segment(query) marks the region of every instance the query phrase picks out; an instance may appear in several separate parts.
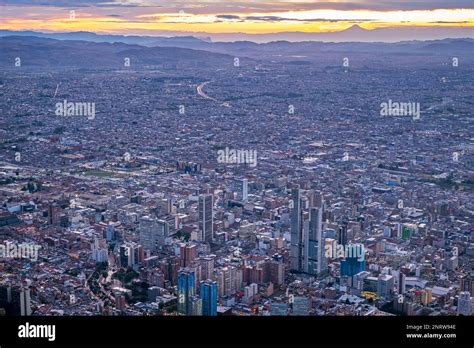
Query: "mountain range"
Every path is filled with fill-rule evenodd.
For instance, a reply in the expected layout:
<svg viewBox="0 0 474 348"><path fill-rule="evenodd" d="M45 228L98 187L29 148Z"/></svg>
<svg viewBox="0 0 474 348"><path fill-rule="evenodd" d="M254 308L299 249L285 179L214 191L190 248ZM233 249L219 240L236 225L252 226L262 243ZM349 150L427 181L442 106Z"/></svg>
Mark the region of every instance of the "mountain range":
<svg viewBox="0 0 474 348"><path fill-rule="evenodd" d="M433 40L449 38L474 38L474 29L470 27L411 27L392 27L369 30L363 28L356 24L349 28L341 31L316 33L294 32L286 32L265 34L221 33L214 34L197 32L193 33L174 32L170 31L157 36L119 35L96 34L91 32L45 33L30 31L20 31L0 30L0 36L33 36L66 40L84 40L98 42L120 42L134 44L148 45L152 43L172 41L191 42L196 40L208 42L224 42L247 41L258 43L266 43L274 41L288 41L293 42L310 41L333 42L395 42L417 40Z"/></svg>
<svg viewBox="0 0 474 348"><path fill-rule="evenodd" d="M394 43L341 42L337 43L308 41L298 42L278 41L260 44L248 41L228 42L215 42L190 36L166 38L154 37L130 37L103 35L85 32L79 33L48 34L29 32L24 32L20 35L4 36L8 32L4 31L0 34L0 66L11 67L16 57L21 57L22 62L28 66L95 67L103 69L122 69L125 58L131 58L134 67L142 67L167 66L176 68L182 63L188 66L198 63L202 66L220 67L231 65L235 57L252 60L285 61L301 63L301 59L321 62L320 56L328 53L341 54L368 54L374 56L385 54L412 56L421 56L428 55L446 57L466 57L465 61L472 61L474 56L474 39L450 39L427 41L409 41ZM44 36L54 36L50 38Z"/></svg>

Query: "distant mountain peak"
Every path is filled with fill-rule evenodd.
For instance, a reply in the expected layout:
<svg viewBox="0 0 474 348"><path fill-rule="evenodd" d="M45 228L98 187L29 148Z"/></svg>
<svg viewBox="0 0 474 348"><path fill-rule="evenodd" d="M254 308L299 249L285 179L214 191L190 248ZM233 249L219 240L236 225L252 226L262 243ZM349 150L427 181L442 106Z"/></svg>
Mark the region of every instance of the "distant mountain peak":
<svg viewBox="0 0 474 348"><path fill-rule="evenodd" d="M368 30L363 28L357 24L355 24L350 27L342 31L343 32L349 32L353 33L362 32L367 32Z"/></svg>

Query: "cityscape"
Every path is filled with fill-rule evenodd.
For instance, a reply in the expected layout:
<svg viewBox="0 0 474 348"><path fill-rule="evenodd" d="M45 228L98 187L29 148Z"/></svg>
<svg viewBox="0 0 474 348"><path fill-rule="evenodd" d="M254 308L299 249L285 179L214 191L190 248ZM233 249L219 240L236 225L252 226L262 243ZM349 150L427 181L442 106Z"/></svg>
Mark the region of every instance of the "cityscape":
<svg viewBox="0 0 474 348"><path fill-rule="evenodd" d="M301 17L286 12L290 3L263 1L253 13L215 12L216 22L206 23L211 14L165 0L166 16L155 18L154 2L126 1L87 10L64 5L50 8L31 1L0 4L8 10L0 16L0 150L0 316L471 316L474 312L474 37L473 6L441 9L447 21L460 23L444 28L434 7L401 9L412 27L378 17L384 8L363 8L367 19L349 16L353 11L334 7L348 17L323 18L316 8L314 18L307 18L310 6L294 9ZM143 27L132 27L119 10L127 4L137 20L145 17ZM316 38L295 35L305 23ZM413 39L393 39L397 30ZM31 18L20 14L31 6ZM112 24L100 19L107 12Z"/></svg>

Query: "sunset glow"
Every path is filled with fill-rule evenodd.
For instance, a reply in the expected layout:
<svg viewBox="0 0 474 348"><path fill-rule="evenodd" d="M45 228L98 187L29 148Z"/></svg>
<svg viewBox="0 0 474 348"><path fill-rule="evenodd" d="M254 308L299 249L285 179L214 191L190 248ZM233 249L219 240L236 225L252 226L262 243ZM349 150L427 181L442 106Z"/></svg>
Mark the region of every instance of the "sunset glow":
<svg viewBox="0 0 474 348"><path fill-rule="evenodd" d="M344 1L334 3L334 9L319 8L317 3L310 4L315 8L308 9L308 2L303 1L293 2L276 2L262 1L258 3L251 1L242 2L240 6L229 7L212 1L179 2L159 7L154 3L135 0L110 3L93 3L80 7L68 6L40 5L31 5L0 4L0 29L17 30L66 31L91 31L101 33L142 34L170 32L241 33L257 34L262 33L295 32L327 32L344 30L356 24L366 29L407 26L418 27L446 26L455 27L474 27L474 10L465 8L396 10L391 9L383 10L364 9L362 5L366 6L372 1L361 1L361 8L352 10L338 9ZM288 10L292 4L294 9ZM73 19L70 11L74 11Z"/></svg>

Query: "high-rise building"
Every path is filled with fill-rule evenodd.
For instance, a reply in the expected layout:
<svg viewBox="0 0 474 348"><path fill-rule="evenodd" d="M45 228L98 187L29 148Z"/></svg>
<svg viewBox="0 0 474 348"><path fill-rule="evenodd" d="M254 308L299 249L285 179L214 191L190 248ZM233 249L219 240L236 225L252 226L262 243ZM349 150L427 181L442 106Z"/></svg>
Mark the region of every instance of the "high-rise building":
<svg viewBox="0 0 474 348"><path fill-rule="evenodd" d="M237 269L233 266L228 266L220 269L217 273L217 274L220 278L222 287L222 296L233 295L236 291L236 286L235 281L237 274Z"/></svg>
<svg viewBox="0 0 474 348"><path fill-rule="evenodd" d="M119 253L119 259L120 267L128 267L132 268L137 266L144 261L144 249L142 246L135 243L123 244L125 245L120 246Z"/></svg>
<svg viewBox="0 0 474 348"><path fill-rule="evenodd" d="M203 303L202 299L198 296L192 296L190 299L190 315L196 316L200 316L203 315Z"/></svg>
<svg viewBox="0 0 474 348"><path fill-rule="evenodd" d="M390 299L392 296L393 292L394 280L393 276L387 274L383 274L378 277L377 284L377 295L386 299Z"/></svg>
<svg viewBox="0 0 474 348"><path fill-rule="evenodd" d="M197 255L197 248L195 244L186 244L184 243L180 245L180 262L182 267L188 267L195 259Z"/></svg>
<svg viewBox="0 0 474 348"><path fill-rule="evenodd" d="M195 296L195 272L185 268L178 271L178 311L181 313L190 315L192 314L191 297Z"/></svg>
<svg viewBox="0 0 474 348"><path fill-rule="evenodd" d="M113 224L109 223L106 228L106 237L107 241L110 241L115 240L115 231L114 226Z"/></svg>
<svg viewBox="0 0 474 348"><path fill-rule="evenodd" d="M31 314L31 308L30 289L28 288L22 288L20 292L20 304L21 316L30 316Z"/></svg>
<svg viewBox="0 0 474 348"><path fill-rule="evenodd" d="M338 242L339 244L344 246L346 245L348 241L347 234L347 222L343 222L343 223L340 227L339 225L338 236Z"/></svg>
<svg viewBox="0 0 474 348"><path fill-rule="evenodd" d="M163 220L158 220L149 216L142 216L139 221L140 235L140 242L144 249L148 251L152 251L165 244L165 240L169 234L169 226L167 222Z"/></svg>
<svg viewBox="0 0 474 348"><path fill-rule="evenodd" d="M370 273L366 271L362 271L354 275L353 278L352 287L360 291L364 290L364 285L365 281L370 275Z"/></svg>
<svg viewBox="0 0 474 348"><path fill-rule="evenodd" d="M300 193L300 189L299 185L295 185L291 191L291 198L293 206L291 213L290 238L290 266L291 270L296 271L303 271L303 229L302 214Z"/></svg>
<svg viewBox="0 0 474 348"><path fill-rule="evenodd" d="M307 273L313 275L322 275L326 270L326 261L322 230L322 208L312 207L309 215L310 219L307 228L309 233L305 233L305 245L304 270Z"/></svg>
<svg viewBox="0 0 474 348"><path fill-rule="evenodd" d="M121 311L125 310L125 306L126 302L125 300L125 296L121 294L117 294L115 297L115 299L116 309Z"/></svg>
<svg viewBox="0 0 474 348"><path fill-rule="evenodd" d="M169 257L161 262L160 263L160 268L163 273L164 277L165 280L171 282L171 285L176 286L178 282L178 274L180 267L180 261L178 257L174 256L170 257Z"/></svg>
<svg viewBox="0 0 474 348"><path fill-rule="evenodd" d="M217 281L205 280L207 281L201 281L200 286L200 295L202 299L202 315L207 316L217 316Z"/></svg>
<svg viewBox="0 0 474 348"><path fill-rule="evenodd" d="M92 254L91 256L93 260L100 263L107 262L108 258L108 250L106 245L105 244L103 239L99 240L96 236L94 242L91 247L92 249Z"/></svg>
<svg viewBox="0 0 474 348"><path fill-rule="evenodd" d="M0 307L5 309L7 315L16 316L25 315L21 313L25 313L27 308L25 308L25 297L23 294L23 289L9 286L0 286Z"/></svg>
<svg viewBox="0 0 474 348"><path fill-rule="evenodd" d="M399 274L398 283L398 294L404 294L406 291L406 275L402 272L400 270Z"/></svg>
<svg viewBox="0 0 474 348"><path fill-rule="evenodd" d="M277 286L281 285L284 281L284 270L285 268L283 263L274 260L270 260L270 261L265 262L263 266L263 281L266 282L271 282L276 286Z"/></svg>
<svg viewBox="0 0 474 348"><path fill-rule="evenodd" d="M215 255L208 255L206 256L201 258L200 261L202 268L202 275L203 279L210 279L213 277L214 269L214 261Z"/></svg>
<svg viewBox="0 0 474 348"><path fill-rule="evenodd" d="M119 263L120 267L124 267L122 268L128 267L128 260L130 251L130 247L126 245L121 245L119 249Z"/></svg>
<svg viewBox="0 0 474 348"><path fill-rule="evenodd" d="M474 297L474 282L472 279L472 275L470 274L465 274L461 276L460 281L460 291L466 291L470 293L472 297L473 295Z"/></svg>
<svg viewBox="0 0 474 348"><path fill-rule="evenodd" d="M458 300L458 314L460 314L466 316L470 316L472 311L471 299L470 294L468 291L461 291Z"/></svg>
<svg viewBox="0 0 474 348"><path fill-rule="evenodd" d="M254 283L251 283L251 284L245 287L244 290L244 301L247 303L251 303L256 295L258 294L258 285Z"/></svg>
<svg viewBox="0 0 474 348"><path fill-rule="evenodd" d="M199 225L200 239L201 241L210 242L214 239L213 222L213 194L201 194L199 197Z"/></svg>
<svg viewBox="0 0 474 348"><path fill-rule="evenodd" d="M53 225L53 224L57 224L59 220L59 209L60 209L57 205L50 203L48 206L48 224Z"/></svg>
<svg viewBox="0 0 474 348"><path fill-rule="evenodd" d="M323 201L321 195L311 191L308 194L308 199L302 200L300 194L300 188L296 184L292 189L292 196L293 208L291 212L290 239L290 266L292 270L318 276L326 272L327 267L325 255L324 240L322 230ZM309 209L309 213L303 211L303 205Z"/></svg>
<svg viewBox="0 0 474 348"><path fill-rule="evenodd" d="M365 271L366 264L365 261L365 257L363 257L355 255L351 255L342 260L341 261L340 265L341 269L341 276L345 276L352 277L357 274L361 272ZM353 250L356 250L356 244L352 245L354 246Z"/></svg>
<svg viewBox="0 0 474 348"><path fill-rule="evenodd" d="M144 216L140 218L139 223L140 239L140 243L144 246L145 250L154 250L156 247L154 236L155 231L156 227L156 223L155 219L154 219L149 216Z"/></svg>
<svg viewBox="0 0 474 348"><path fill-rule="evenodd" d="M248 181L245 177L244 179L238 179L235 184L235 190L237 193L237 199L241 201L247 201L248 197Z"/></svg>

